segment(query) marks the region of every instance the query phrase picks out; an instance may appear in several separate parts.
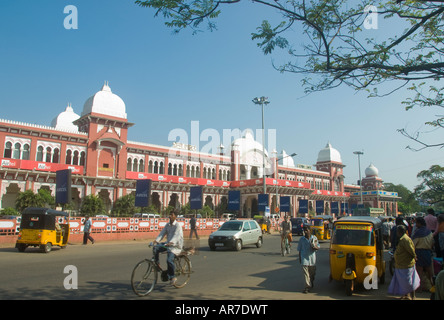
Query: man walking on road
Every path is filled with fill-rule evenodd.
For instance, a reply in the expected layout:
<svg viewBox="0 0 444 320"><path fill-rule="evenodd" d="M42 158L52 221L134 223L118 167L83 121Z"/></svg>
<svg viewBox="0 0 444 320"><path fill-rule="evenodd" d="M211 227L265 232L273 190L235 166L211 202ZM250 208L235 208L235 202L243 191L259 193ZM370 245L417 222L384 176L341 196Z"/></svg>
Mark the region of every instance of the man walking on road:
<svg viewBox="0 0 444 320"><path fill-rule="evenodd" d="M87 243L88 238L94 245L95 241L91 236L90 234L91 230L92 223L90 219L89 220L89 216L85 216L84 229L83 245L86 245Z"/></svg>
<svg viewBox="0 0 444 320"><path fill-rule="evenodd" d="M301 237L298 244L299 258L304 276L305 283L305 287L302 293L308 293L314 285L314 281L316 272L316 252L320 247L317 237L311 234L311 229L307 227L304 227L304 237Z"/></svg>
<svg viewBox="0 0 444 320"><path fill-rule="evenodd" d="M190 220L190 234L189 238L192 239L193 232L195 235L197 240L198 238L199 240L199 237L197 233L196 224L196 219L194 215L193 215Z"/></svg>

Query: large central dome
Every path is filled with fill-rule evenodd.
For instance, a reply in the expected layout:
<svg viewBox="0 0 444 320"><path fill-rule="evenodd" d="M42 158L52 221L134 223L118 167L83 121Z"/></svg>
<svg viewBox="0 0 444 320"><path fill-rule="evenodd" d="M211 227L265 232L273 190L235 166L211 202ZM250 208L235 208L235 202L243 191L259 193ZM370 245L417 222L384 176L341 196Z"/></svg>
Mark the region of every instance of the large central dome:
<svg viewBox="0 0 444 320"><path fill-rule="evenodd" d="M125 104L121 98L112 92L110 88L106 82L101 90L91 97L85 102L84 107L82 112L82 116L91 113L96 113L110 116L114 117L127 119L127 116Z"/></svg>
<svg viewBox="0 0 444 320"><path fill-rule="evenodd" d="M327 143L326 147L320 151L318 155L317 162L335 162L342 163L341 155L340 155L339 151L332 147L330 143Z"/></svg>

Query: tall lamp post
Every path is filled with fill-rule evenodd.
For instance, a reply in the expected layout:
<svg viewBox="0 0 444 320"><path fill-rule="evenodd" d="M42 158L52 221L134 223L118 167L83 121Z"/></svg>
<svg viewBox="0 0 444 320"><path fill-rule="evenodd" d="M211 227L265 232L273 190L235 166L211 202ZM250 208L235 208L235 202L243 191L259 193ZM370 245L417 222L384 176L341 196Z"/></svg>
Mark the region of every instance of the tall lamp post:
<svg viewBox="0 0 444 320"><path fill-rule="evenodd" d="M265 169L265 133L264 126L265 128L264 121L264 106L270 103L267 97L261 97L259 98L257 97L252 100L255 104L263 106L262 107L262 134L263 154L263 194L266 194L266 188Z"/></svg>
<svg viewBox="0 0 444 320"><path fill-rule="evenodd" d="M360 192L360 196L361 206L363 203L362 186L361 173L360 160L360 156L364 154L362 151L355 151L354 154L358 155L358 159L359 175Z"/></svg>

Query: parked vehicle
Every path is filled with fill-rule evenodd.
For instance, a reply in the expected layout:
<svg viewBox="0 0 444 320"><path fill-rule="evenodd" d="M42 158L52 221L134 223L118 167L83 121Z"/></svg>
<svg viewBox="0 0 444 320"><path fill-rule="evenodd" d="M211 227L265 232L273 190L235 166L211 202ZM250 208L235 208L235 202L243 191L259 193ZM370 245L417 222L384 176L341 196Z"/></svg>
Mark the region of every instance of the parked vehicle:
<svg viewBox="0 0 444 320"><path fill-rule="evenodd" d="M310 226L310 224L307 218L298 217L296 218L292 218L290 219L292 226L292 234L301 235L303 235L303 228L307 226Z"/></svg>
<svg viewBox="0 0 444 320"><path fill-rule="evenodd" d="M356 216L342 218L334 223L334 228L332 240L330 246L330 278L335 280L345 282L346 295L352 295L355 285L364 283L365 278L371 274L376 275L374 281L378 281L383 285L385 278L385 262L383 258L383 249L382 224L380 220L374 217Z"/></svg>
<svg viewBox="0 0 444 320"><path fill-rule="evenodd" d="M221 215L221 219L231 220L235 218L234 214L230 213L224 213Z"/></svg>
<svg viewBox="0 0 444 320"><path fill-rule="evenodd" d="M28 208L23 211L19 234L16 243L16 247L21 253L29 246L39 247L43 252L48 253L51 251L53 246L60 246L62 249L67 247L70 232L69 225L69 213L62 211L54 210L46 208Z"/></svg>
<svg viewBox="0 0 444 320"><path fill-rule="evenodd" d="M210 249L214 251L216 248L221 247L232 248L240 252L243 246L255 244L258 248L262 246L263 238L261 228L255 220L231 220L222 224L220 228L209 236L208 242Z"/></svg>

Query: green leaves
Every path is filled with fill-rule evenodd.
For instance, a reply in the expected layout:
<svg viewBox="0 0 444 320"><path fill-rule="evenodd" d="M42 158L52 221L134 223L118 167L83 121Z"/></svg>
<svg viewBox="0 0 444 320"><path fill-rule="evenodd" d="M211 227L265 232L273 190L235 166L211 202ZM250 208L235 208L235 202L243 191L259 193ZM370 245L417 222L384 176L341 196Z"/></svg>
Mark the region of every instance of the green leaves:
<svg viewBox="0 0 444 320"><path fill-rule="evenodd" d="M258 47L262 48L264 54L270 54L274 50L276 46L282 49L286 48L289 43L286 39L278 35L282 30L286 24L285 20L276 27L272 28L270 24L267 20L264 20L261 25L261 27L257 27L258 33L252 33L252 40L261 39L264 41L257 43Z"/></svg>

